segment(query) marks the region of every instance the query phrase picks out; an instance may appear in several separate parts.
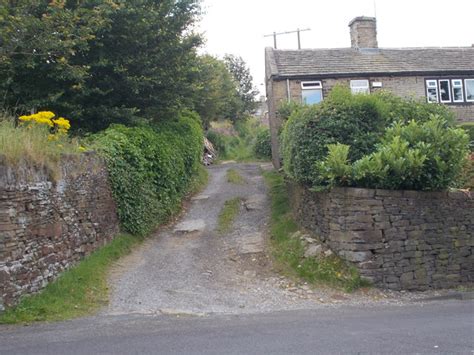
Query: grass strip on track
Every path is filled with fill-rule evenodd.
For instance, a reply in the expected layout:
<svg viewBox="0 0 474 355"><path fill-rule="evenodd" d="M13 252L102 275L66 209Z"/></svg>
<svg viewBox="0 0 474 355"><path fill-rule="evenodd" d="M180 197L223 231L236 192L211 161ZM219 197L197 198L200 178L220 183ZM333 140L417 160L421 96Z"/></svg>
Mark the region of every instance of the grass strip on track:
<svg viewBox="0 0 474 355"><path fill-rule="evenodd" d="M230 231L232 227L233 223L239 212L242 199L239 197L237 197L226 201L218 217L218 224L217 229L218 233L222 235Z"/></svg>

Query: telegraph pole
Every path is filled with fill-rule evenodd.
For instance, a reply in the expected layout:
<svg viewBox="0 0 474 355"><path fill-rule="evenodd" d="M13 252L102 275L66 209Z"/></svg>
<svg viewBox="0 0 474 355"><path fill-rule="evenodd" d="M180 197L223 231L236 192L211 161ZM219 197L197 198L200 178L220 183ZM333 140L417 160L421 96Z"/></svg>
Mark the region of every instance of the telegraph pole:
<svg viewBox="0 0 474 355"><path fill-rule="evenodd" d="M264 35L264 37L273 37L274 41L274 48L277 49L277 37L278 35L282 35L294 33L297 33L298 49L301 49L301 44L300 33L304 31L309 31L310 29L311 28L301 29L298 28L297 30L291 31L282 32L278 33L274 32L272 34Z"/></svg>

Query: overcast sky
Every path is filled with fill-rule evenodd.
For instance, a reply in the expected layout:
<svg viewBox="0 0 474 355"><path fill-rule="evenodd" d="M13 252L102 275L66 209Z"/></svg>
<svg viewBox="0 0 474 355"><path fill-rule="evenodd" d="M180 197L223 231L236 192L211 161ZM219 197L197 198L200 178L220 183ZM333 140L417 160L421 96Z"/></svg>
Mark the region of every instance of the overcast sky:
<svg viewBox="0 0 474 355"><path fill-rule="evenodd" d="M222 57L226 52L243 57L250 68L256 85L263 94L264 90L264 47L273 46L273 38L264 38L265 34L308 28L312 30L301 34L302 48L327 48L350 47L350 40L348 24L353 17L360 16L375 16L374 0L202 0L204 13L199 28L207 40L202 52ZM474 0L376 0L376 11L379 47L471 46L474 42ZM296 34L278 36L278 48L285 49L297 48Z"/></svg>

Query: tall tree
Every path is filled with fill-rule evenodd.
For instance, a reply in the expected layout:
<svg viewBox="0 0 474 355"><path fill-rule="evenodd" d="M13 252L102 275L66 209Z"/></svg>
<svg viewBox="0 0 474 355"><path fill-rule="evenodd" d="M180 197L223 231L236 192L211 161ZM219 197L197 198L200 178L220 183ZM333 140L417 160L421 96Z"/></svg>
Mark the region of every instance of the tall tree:
<svg viewBox="0 0 474 355"><path fill-rule="evenodd" d="M221 119L229 119L234 121L240 111L242 104L233 78L223 61L209 55L205 55L198 58L196 66L196 76L194 80L195 84L193 96L194 100L193 107L200 115L204 125L204 128L208 128L210 121Z"/></svg>
<svg viewBox="0 0 474 355"><path fill-rule="evenodd" d="M254 87L252 75L251 76L250 71L245 62L241 57L229 54L224 55L224 61L229 71L232 75L237 85L237 90L243 105L242 108L242 113L247 114L252 113L255 109L257 104L256 100L256 96L258 93L257 89Z"/></svg>
<svg viewBox="0 0 474 355"><path fill-rule="evenodd" d="M188 99L189 91L187 79L196 55L195 50L202 40L191 30L200 13L199 0L66 0L18 1L22 6L15 6L16 1L0 0L2 5L0 12L0 37L2 44L0 55L0 100L4 100L3 105L27 111L33 108L54 110L75 120L76 126L92 131L102 129L115 122L129 123L138 119L159 120L172 116Z"/></svg>

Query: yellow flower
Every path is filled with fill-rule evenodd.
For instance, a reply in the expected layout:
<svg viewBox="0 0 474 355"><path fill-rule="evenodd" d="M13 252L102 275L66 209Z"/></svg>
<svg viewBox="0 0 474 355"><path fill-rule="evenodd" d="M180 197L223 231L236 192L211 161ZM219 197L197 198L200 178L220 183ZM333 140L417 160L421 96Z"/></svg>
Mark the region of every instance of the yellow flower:
<svg viewBox="0 0 474 355"><path fill-rule="evenodd" d="M28 124L28 128L31 128L32 124L46 125L50 127L57 127L56 133L50 134L48 137L48 141L54 141L58 140L61 135L67 135L68 130L72 127L69 120L63 117L55 119L56 115L54 112L48 111L41 111L37 113L30 115L25 115L18 117L22 124Z"/></svg>
<svg viewBox="0 0 474 355"><path fill-rule="evenodd" d="M69 120L66 119L62 117L57 118L59 119L53 120L54 124L55 124L59 127L60 131L62 129L66 131L70 129L71 126Z"/></svg>
<svg viewBox="0 0 474 355"><path fill-rule="evenodd" d="M55 126L54 125L53 122L49 119L44 117L38 116L33 120L37 123L40 124L45 124L51 127Z"/></svg>
<svg viewBox="0 0 474 355"><path fill-rule="evenodd" d="M34 122L40 124L45 124L51 127L55 126L51 120L56 115L52 112L48 111L42 111L35 114L29 115L19 116L19 120L23 122Z"/></svg>
<svg viewBox="0 0 474 355"><path fill-rule="evenodd" d="M79 146L78 150L81 152L85 152L87 149L85 147L81 146Z"/></svg>
<svg viewBox="0 0 474 355"><path fill-rule="evenodd" d="M49 111L41 111L37 113L36 116L43 119L49 119L49 120L55 117L56 116L53 112Z"/></svg>

